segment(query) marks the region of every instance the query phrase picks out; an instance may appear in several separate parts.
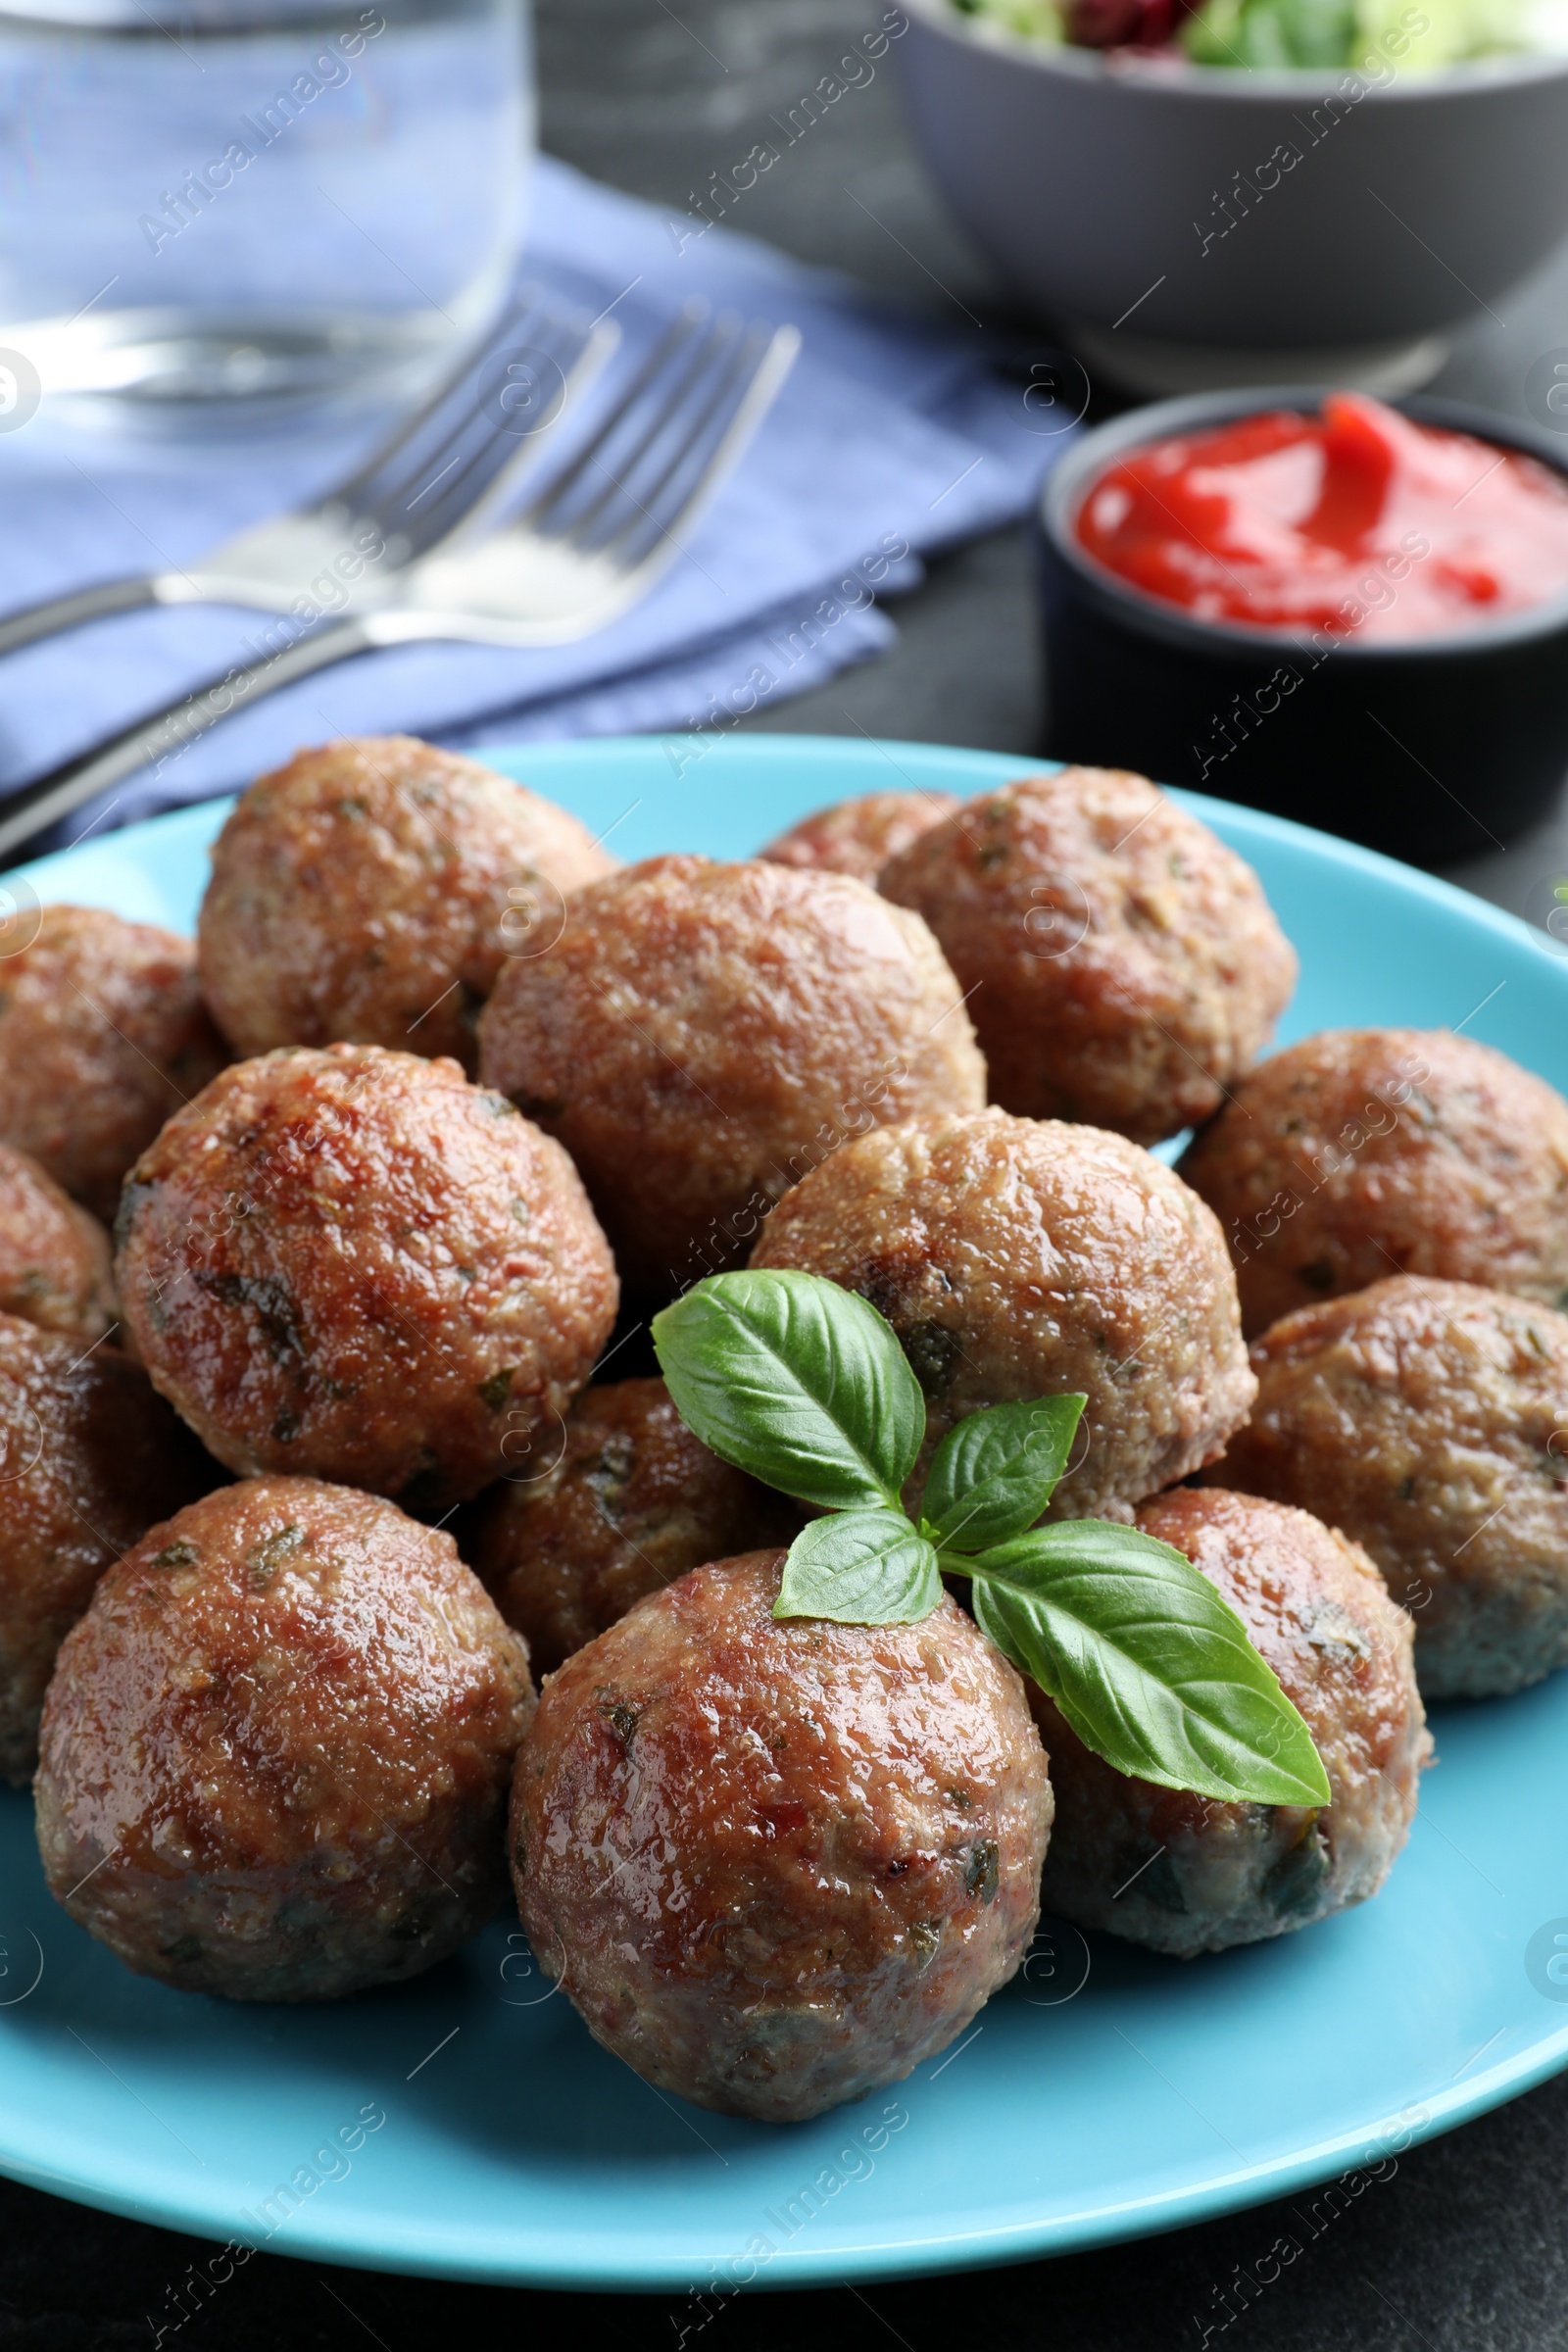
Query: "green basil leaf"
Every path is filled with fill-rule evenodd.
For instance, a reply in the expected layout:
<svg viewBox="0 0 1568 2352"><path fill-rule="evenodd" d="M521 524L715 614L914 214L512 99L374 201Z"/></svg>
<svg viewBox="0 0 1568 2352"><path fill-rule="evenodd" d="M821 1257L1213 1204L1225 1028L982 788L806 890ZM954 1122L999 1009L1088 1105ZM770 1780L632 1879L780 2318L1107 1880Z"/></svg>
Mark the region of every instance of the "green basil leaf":
<svg viewBox="0 0 1568 2352"><path fill-rule="evenodd" d="M1317 1807L1330 1802L1330 1786L1306 1725L1250 1641L1240 1618L1208 1579L1180 1552L1130 1528L1080 1520L1037 1530L971 1562L976 1619L995 1642L1049 1692L1084 1742L1123 1774L1226 1800Z"/></svg>
<svg viewBox="0 0 1568 2352"><path fill-rule="evenodd" d="M900 1511L857 1510L813 1521L794 1540L787 1557L780 1592L773 1611L775 1618L815 1617L853 1624L913 1623L932 1613L944 1593L934 1549Z"/></svg>
<svg viewBox="0 0 1568 2352"><path fill-rule="evenodd" d="M708 1277L654 1318L651 1329L661 1368L680 1416L714 1453L791 1495L832 1510L883 1505L895 1511L925 1434L923 1394L889 1324L863 1299L822 1277L801 1272L757 1269Z"/></svg>
<svg viewBox="0 0 1568 2352"><path fill-rule="evenodd" d="M948 1433L935 1452L920 1508L934 1541L943 1547L973 1554L1024 1533L1041 1516L1065 1466L1087 1396L1080 1393L1006 1403L972 1413Z"/></svg>

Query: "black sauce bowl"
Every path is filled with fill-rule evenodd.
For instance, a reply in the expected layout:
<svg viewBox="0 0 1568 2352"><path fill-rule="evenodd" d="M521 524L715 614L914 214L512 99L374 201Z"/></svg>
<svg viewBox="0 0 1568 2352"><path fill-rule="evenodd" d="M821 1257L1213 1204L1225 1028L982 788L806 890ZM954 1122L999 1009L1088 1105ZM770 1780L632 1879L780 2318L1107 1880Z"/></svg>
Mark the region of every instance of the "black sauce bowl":
<svg viewBox="0 0 1568 2352"><path fill-rule="evenodd" d="M1280 408L1316 415L1324 387L1230 391L1166 401L1135 410L1092 430L1062 457L1045 483L1036 528L1047 673L1046 753L1063 760L1125 767L1318 826L1423 865L1476 854L1514 835L1549 803L1568 771L1568 593L1488 624L1406 643L1343 637L1327 651L1297 633L1204 619L1142 594L1101 567L1075 538L1075 519L1094 482L1115 462L1155 440ZM1536 428L1458 404L1413 398L1393 404L1414 420L1453 428L1506 450L1526 453L1568 479L1568 451Z"/></svg>

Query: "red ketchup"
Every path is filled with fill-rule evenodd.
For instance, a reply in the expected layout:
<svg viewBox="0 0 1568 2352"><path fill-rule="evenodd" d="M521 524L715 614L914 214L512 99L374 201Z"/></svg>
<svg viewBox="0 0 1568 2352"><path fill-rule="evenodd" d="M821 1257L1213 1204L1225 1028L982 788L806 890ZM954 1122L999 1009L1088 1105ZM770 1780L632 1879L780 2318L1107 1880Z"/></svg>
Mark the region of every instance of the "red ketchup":
<svg viewBox="0 0 1568 2352"><path fill-rule="evenodd" d="M1148 444L1101 474L1083 503L1075 527L1080 544L1103 566L1145 594L1208 618L1275 629L1392 640L1434 638L1528 609L1568 589L1568 481L1538 462L1455 431L1414 423L1370 397L1339 392L1325 398L1318 417L1279 411Z"/></svg>

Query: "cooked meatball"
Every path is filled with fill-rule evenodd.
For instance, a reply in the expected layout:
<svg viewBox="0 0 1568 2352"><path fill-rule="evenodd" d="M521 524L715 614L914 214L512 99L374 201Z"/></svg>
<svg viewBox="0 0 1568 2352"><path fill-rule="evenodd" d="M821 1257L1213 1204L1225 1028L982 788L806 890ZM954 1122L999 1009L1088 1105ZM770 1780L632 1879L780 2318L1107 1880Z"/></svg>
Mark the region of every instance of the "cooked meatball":
<svg viewBox="0 0 1568 2352"><path fill-rule="evenodd" d="M168 931L91 908L43 906L35 936L0 962L0 1139L36 1159L62 1187L105 1221L113 1219L123 1173L174 1109L195 1095L229 1058L201 1000L193 944Z"/></svg>
<svg viewBox="0 0 1568 2352"><path fill-rule="evenodd" d="M845 1148L787 1196L768 1219L752 1263L815 1272L866 1298L892 1324L927 1396L927 1445L909 1493L917 1498L925 1461L942 1436L969 1413L1002 1402L1080 1390L1088 1399L1074 1460L1053 1502L1052 1517L1129 1516L1132 1503L1214 1458L1246 1416L1255 1390L1241 1337L1235 1287L1218 1226L1201 1201L1156 1159L1116 1134L991 1111L875 1132Z"/></svg>
<svg viewBox="0 0 1568 2352"><path fill-rule="evenodd" d="M1050 1698L1033 1690L1036 1713L1051 1754L1057 1817L1042 1886L1045 1907L1081 1927L1101 1928L1181 1958L1281 1935L1376 1894L1405 1841L1416 1807L1418 1775L1432 1750L1411 1664L1411 1629L1361 1549L1302 1511L1213 1488L1161 1494L1137 1512L1139 1529L1184 1552L1224 1594L1308 1726L1328 1776L1333 1801L1323 1809L1218 1802L1124 1776L1083 1745Z"/></svg>
<svg viewBox="0 0 1568 2352"><path fill-rule="evenodd" d="M131 1172L117 1227L117 1272L123 1310L153 1379L220 1459L240 1474L296 1470L400 1496L412 1509L439 1511L531 1458L588 1375L614 1318L617 1285L607 1246L565 1153L496 1096L466 1084L457 1063L343 1044L322 1050L290 1049L232 1066L170 1123Z"/></svg>
<svg viewBox="0 0 1568 2352"><path fill-rule="evenodd" d="M133 1970L185 1989L249 2000L320 2000L406 1979L445 1958L490 1920L506 1887L502 1836L509 1773L534 1702L524 1646L458 1557L452 1538L413 1522L387 1501L308 1479L282 1477L231 1485L155 1529L102 1580L88 1612L66 1642L46 1701L36 1793L38 1838L49 1887L74 1918Z"/></svg>
<svg viewBox="0 0 1568 2352"><path fill-rule="evenodd" d="M992 1101L1018 1114L1087 1121L1150 1144L1210 1115L1266 1044L1293 990L1298 966L1250 867L1143 777L1115 771L1070 768L1019 781L974 802L889 860L878 885L887 896L926 916L964 991L990 1072Z"/></svg>
<svg viewBox="0 0 1568 2352"><path fill-rule="evenodd" d="M789 1540L803 1522L801 1509L712 1454L683 1423L662 1379L638 1378L587 1389L571 1409L552 1466L533 1479L513 1471L482 1496L458 1540L511 1624L525 1635L536 1672L549 1672L625 1613L633 1602L699 1565Z"/></svg>
<svg viewBox="0 0 1568 2352"><path fill-rule="evenodd" d="M1212 1205L1230 1240L1250 1338L1300 1305L1357 1290L1401 1271L1474 1283L1559 1304L1568 1297L1568 1102L1495 1050L1445 1031L1368 1029L1321 1032L1274 1055L1239 1085L1233 1100L1188 1149L1179 1171Z"/></svg>
<svg viewBox="0 0 1568 2352"><path fill-rule="evenodd" d="M957 986L925 925L848 877L759 862L724 864L686 856L653 859L577 893L562 940L544 956L508 964L480 1022L482 1074L567 1147L586 1181L630 1291L657 1299L744 1257L765 1210L793 1183L856 1132L928 1112L980 1108L986 1080Z"/></svg>
<svg viewBox="0 0 1568 2352"><path fill-rule="evenodd" d="M69 1198L45 1169L29 1156L0 1143L0 1312L89 1343L107 1333L115 1312L109 1236L100 1222Z"/></svg>
<svg viewBox="0 0 1568 2352"><path fill-rule="evenodd" d="M758 854L762 859L790 866L836 871L874 886L884 865L928 828L963 806L958 797L945 792L910 789L870 793L813 812L780 835Z"/></svg>
<svg viewBox="0 0 1568 2352"><path fill-rule="evenodd" d="M1231 1487L1311 1508L1368 1551L1396 1600L1413 1615L1417 1679L1427 1698L1513 1692L1568 1661L1568 1318L1541 1305L1469 1285L1405 1275L1293 1314L1272 1327L1250 1351L1260 1390L1250 1423L1233 1441L1216 1475Z"/></svg>
<svg viewBox="0 0 1568 2352"><path fill-rule="evenodd" d="M561 1979L595 2036L657 2086L709 2107L773 2122L801 2121L905 2075L958 2034L992 1991L1012 1975L1034 1932L1052 1804L1047 1766L1018 1676L949 1597L921 1624L866 1627L772 1618L782 1554L762 1551L700 1568L644 1600L550 1678L514 1779L510 1826L520 1914L542 1967Z"/></svg>
<svg viewBox="0 0 1568 2352"><path fill-rule="evenodd" d="M506 956L540 953L564 922L564 894L614 869L616 862L567 811L477 762L407 737L349 739L297 755L285 767L260 779L241 797L213 849L213 873L198 924L201 976L213 1012L237 1054L255 1055L276 1047L353 1041L458 1058L470 1073L477 1061L473 1023Z"/></svg>
<svg viewBox="0 0 1568 2352"><path fill-rule="evenodd" d="M136 1366L105 1345L83 1354L81 1343L0 1313L0 1778L24 1785L36 1762L38 1715L60 1642L87 1605L100 1574L153 1525L208 1490L220 1475Z"/></svg>

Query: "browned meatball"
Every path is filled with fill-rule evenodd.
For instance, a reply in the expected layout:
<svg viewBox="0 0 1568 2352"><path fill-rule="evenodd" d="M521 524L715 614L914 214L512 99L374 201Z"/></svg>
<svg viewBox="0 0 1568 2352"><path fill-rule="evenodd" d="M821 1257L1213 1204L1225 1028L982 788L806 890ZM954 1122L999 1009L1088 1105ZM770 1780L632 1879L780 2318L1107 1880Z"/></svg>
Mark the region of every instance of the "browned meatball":
<svg viewBox="0 0 1568 2352"><path fill-rule="evenodd" d="M144 1372L107 1346L82 1354L81 1344L0 1313L0 1778L24 1785L35 1764L38 1716L60 1642L87 1605L100 1574L151 1526L209 1489L220 1474L151 1387Z"/></svg>
<svg viewBox="0 0 1568 2352"><path fill-rule="evenodd" d="M1568 1104L1552 1088L1494 1050L1445 1031L1369 1029L1321 1032L1272 1056L1238 1087L1234 1100L1190 1146L1179 1171L1213 1206L1230 1240L1250 1338L1302 1304L1361 1289L1404 1271L1496 1288L1558 1305L1568 1294Z"/></svg>
<svg viewBox="0 0 1568 2352"><path fill-rule="evenodd" d="M506 1886L502 1834L510 1767L534 1703L525 1650L444 1535L412 1522L387 1501L312 1480L285 1477L231 1485L157 1528L103 1579L86 1616L67 1640L46 1700L36 1794L38 1838L51 1892L131 1969L188 1990L252 2000L322 2000L414 1976L450 1954L492 1917Z"/></svg>
<svg viewBox="0 0 1568 2352"><path fill-rule="evenodd" d="M297 757L245 792L218 838L199 926L200 972L213 1012L237 1054L253 1055L280 1046L353 1041L458 1058L470 1073L477 1061L473 1023L506 956L537 955L564 922L564 893L614 870L616 862L570 813L475 761L407 737L345 739Z"/></svg>
<svg viewBox="0 0 1568 2352"><path fill-rule="evenodd" d="M1250 1351L1260 1390L1250 1423L1233 1441L1218 1475L1226 1485L1311 1508L1364 1547L1414 1623L1416 1672L1425 1696L1485 1695L1520 1690L1568 1661L1568 1318L1538 1304L1473 1286L1406 1275L1295 1313L1273 1326Z"/></svg>
<svg viewBox="0 0 1568 2352"><path fill-rule="evenodd" d="M1266 1044L1295 985L1298 964L1250 867L1143 777L1115 771L1070 768L1008 785L923 833L884 868L879 888L929 921L964 990L990 1071L992 1101L1018 1114L1087 1121L1151 1144L1211 1114Z"/></svg>
<svg viewBox="0 0 1568 2352"><path fill-rule="evenodd" d="M856 1132L924 1113L981 1107L985 1073L955 980L925 925L848 877L756 862L724 865L692 856L651 859L577 894L563 938L547 955L506 968L480 1023L482 1074L570 1150L613 1244L623 1280L639 1296L662 1297L744 1257L763 1214L785 1190Z"/></svg>
<svg viewBox="0 0 1568 2352"><path fill-rule="evenodd" d="M0 962L0 1139L34 1157L61 1186L105 1221L113 1219L123 1173L173 1110L196 1094L229 1058L201 1000L192 943L159 927L128 922L101 910L52 905L41 909L35 936Z"/></svg>
<svg viewBox="0 0 1568 2352"><path fill-rule="evenodd" d="M680 1418L662 1379L640 1378L587 1389L571 1409L551 1469L532 1479L513 1472L482 1496L459 1541L510 1623L524 1634L536 1671L548 1673L622 1615L636 1600L696 1567L746 1550L787 1543L803 1522L801 1509L710 1452Z"/></svg>
<svg viewBox="0 0 1568 2352"><path fill-rule="evenodd" d="M1081 1390L1088 1399L1075 1458L1053 1502L1052 1517L1127 1516L1139 1498L1212 1460L1246 1416L1255 1390L1240 1332L1235 1286L1218 1227L1201 1201L1156 1159L1119 1136L1091 1128L1020 1119L998 1110L879 1131L849 1146L790 1193L769 1217L752 1263L815 1272L866 1298L893 1325L927 1396L926 1459L946 1431L973 1411L1011 1400Z"/></svg>
<svg viewBox="0 0 1568 2352"><path fill-rule="evenodd" d="M1329 1778L1333 1800L1324 1810L1221 1802L1123 1776L1082 1744L1053 1702L1035 1690L1036 1713L1050 1747L1058 1813L1042 1887L1045 1906L1079 1926L1101 1928L1181 1958L1268 1937L1301 1927L1376 1894L1404 1843L1416 1808L1418 1776L1432 1749L1411 1664L1411 1632L1363 1551L1305 1513L1215 1488L1162 1494L1142 1505L1139 1529L1184 1552L1225 1595L1308 1726Z"/></svg>
<svg viewBox="0 0 1568 2352"><path fill-rule="evenodd" d="M73 1200L34 1159L0 1144L0 1312L89 1342L105 1335L115 1314L109 1235L99 1221Z"/></svg>
<svg viewBox="0 0 1568 2352"><path fill-rule="evenodd" d="M842 872L874 887L884 865L928 828L961 808L959 797L944 792L911 789L870 793L813 812L780 835L758 854L762 859L792 866Z"/></svg>
<svg viewBox="0 0 1568 2352"><path fill-rule="evenodd" d="M233 1066L168 1125L131 1173L117 1228L117 1272L124 1313L153 1379L220 1460L239 1473L297 1470L397 1495L430 1512L468 1495L537 1450L586 1378L614 1319L617 1284L608 1249L567 1156L498 1096L468 1085L455 1062L344 1045L287 1050Z"/></svg>
<svg viewBox="0 0 1568 2352"><path fill-rule="evenodd" d="M1052 1803L1046 1763L1018 1676L949 1597L919 1625L863 1627L771 1617L783 1554L760 1552L701 1568L644 1600L550 1678L514 1779L511 1820L518 1908L542 1967L560 1977L595 2036L658 2086L706 2106L774 2122L801 2121L905 2075L955 2037L1017 1965L1033 1935Z"/></svg>

